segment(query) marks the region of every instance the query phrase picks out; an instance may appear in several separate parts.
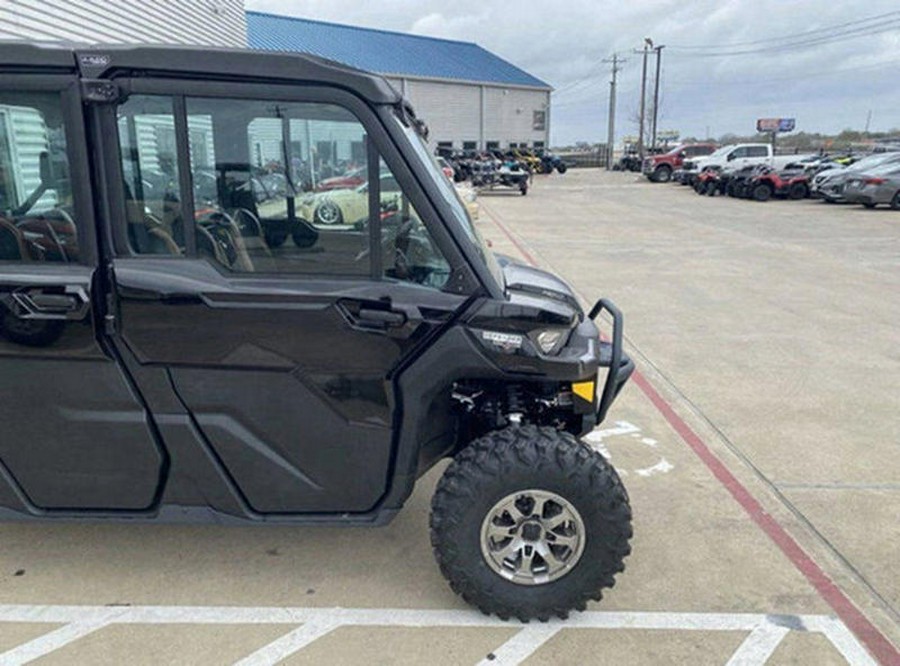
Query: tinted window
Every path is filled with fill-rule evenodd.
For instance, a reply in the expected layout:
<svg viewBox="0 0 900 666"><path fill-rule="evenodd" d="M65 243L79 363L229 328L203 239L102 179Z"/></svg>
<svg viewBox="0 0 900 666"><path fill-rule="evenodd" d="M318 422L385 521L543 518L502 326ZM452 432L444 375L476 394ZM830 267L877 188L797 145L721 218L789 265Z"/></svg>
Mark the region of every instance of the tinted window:
<svg viewBox="0 0 900 666"><path fill-rule="evenodd" d="M746 149L748 157L768 157L768 151L767 147L763 146L751 146Z"/></svg>
<svg viewBox="0 0 900 666"><path fill-rule="evenodd" d="M730 159L734 159L743 158L748 156L748 151L747 147L740 147L732 151L729 156Z"/></svg>
<svg viewBox="0 0 900 666"><path fill-rule="evenodd" d="M60 96L54 93L2 92L0 96L0 261L77 261L79 257L76 222L74 218Z"/></svg>
<svg viewBox="0 0 900 666"><path fill-rule="evenodd" d="M119 143L124 183L125 207L128 240L132 250L140 254L180 255L184 250L184 225L181 216L181 198L178 169L173 100L168 97L136 95L129 98L118 110Z"/></svg>

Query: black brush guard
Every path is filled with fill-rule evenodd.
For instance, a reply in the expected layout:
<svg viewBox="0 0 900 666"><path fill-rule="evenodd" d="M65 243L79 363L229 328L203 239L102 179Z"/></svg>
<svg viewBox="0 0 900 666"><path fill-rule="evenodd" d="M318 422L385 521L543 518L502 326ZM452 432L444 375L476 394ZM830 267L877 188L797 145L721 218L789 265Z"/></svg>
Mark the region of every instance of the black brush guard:
<svg viewBox="0 0 900 666"><path fill-rule="evenodd" d="M610 407L621 390L632 374L635 369L635 364L628 356L623 353L623 316L620 310L608 299L599 299L589 313L589 319L594 320L605 310L611 315L613 322L612 340L608 341L601 338L600 349L600 366L609 368L597 410L597 424L601 423L605 418Z"/></svg>

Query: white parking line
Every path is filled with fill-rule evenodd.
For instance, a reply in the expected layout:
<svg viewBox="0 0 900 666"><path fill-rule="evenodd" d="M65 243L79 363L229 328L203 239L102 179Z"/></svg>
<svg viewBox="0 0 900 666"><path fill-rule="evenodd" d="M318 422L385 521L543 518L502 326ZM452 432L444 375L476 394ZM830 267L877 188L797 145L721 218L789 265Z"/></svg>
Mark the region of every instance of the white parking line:
<svg viewBox="0 0 900 666"><path fill-rule="evenodd" d="M132 607L0 605L0 623L16 622L61 624L65 626L12 649L0 656L0 665L26 663L65 646L87 634L113 624L289 624L302 625L259 649L239 664L258 666L276 663L337 628L347 626L436 628L441 627L521 627L517 633L495 651L491 664L515 665L522 662L559 631L586 629L626 629L704 631L746 631L751 633L732 657L728 664L756 665L764 663L790 631L819 633L825 636L852 666L874 666L875 662L841 622L832 617L811 615L772 616L763 614L736 614L590 611L575 614L567 620L554 620L539 624L519 625L465 610L366 609L279 607L138 606Z"/></svg>
<svg viewBox="0 0 900 666"><path fill-rule="evenodd" d="M765 664L777 648L783 638L789 633L789 628L768 623L763 623L751 632L728 661L726 666L752 666L758 664Z"/></svg>

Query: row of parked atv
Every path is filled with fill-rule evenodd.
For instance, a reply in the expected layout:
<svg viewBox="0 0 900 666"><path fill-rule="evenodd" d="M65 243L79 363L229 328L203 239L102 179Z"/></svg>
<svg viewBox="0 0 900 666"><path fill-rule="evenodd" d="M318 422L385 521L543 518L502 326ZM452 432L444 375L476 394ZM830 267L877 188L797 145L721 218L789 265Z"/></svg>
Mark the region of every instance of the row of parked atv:
<svg viewBox="0 0 900 666"><path fill-rule="evenodd" d="M791 199L818 198L830 203L858 203L870 209L882 204L900 210L900 150L887 150L879 153L847 155L829 155L806 156L777 168L768 163L748 165L735 170L708 167L698 172L679 170L672 176L675 182L691 186L698 194L712 196L722 194L734 197L765 201L774 198Z"/></svg>
<svg viewBox="0 0 900 666"><path fill-rule="evenodd" d="M527 193L533 174L549 174L555 170L561 174L567 172L567 166L559 157L547 152L525 149L473 151L439 150L438 155L439 161L443 159L444 171L457 183L470 182L473 187L479 190L499 188L518 189L523 196Z"/></svg>
<svg viewBox="0 0 900 666"><path fill-rule="evenodd" d="M694 188L697 193L712 196L719 194L759 201L767 201L774 197L794 200L807 198L810 194L810 176L803 167L778 171L767 165L750 165L733 172L710 170L699 173L694 181Z"/></svg>

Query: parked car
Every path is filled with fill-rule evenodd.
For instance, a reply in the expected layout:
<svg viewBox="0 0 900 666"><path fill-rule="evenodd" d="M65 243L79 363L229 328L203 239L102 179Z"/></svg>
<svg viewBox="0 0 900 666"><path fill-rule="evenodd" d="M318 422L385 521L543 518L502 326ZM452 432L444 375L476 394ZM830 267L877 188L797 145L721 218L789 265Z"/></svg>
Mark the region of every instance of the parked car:
<svg viewBox="0 0 900 666"><path fill-rule="evenodd" d="M643 164L643 172L651 182L670 182L675 171L681 169L685 159L706 156L712 154L717 148L716 144L710 143L698 143L694 144L682 144L665 153L646 157Z"/></svg>
<svg viewBox="0 0 900 666"><path fill-rule="evenodd" d="M426 147L427 129L406 100L382 77L309 55L181 47L39 46L0 43L0 104L31 110L26 133L0 122L0 370L4 421L0 447L0 519L37 521L206 522L251 525L384 526L401 510L419 477L450 457L432 500L429 537L441 572L468 603L500 617L545 620L584 608L623 572L632 533L630 501L614 466L580 439L602 421L635 367L623 350L622 314L605 298L584 310L572 288L556 275L494 255ZM261 205L247 186L261 153L308 142L310 136L334 136L324 153L345 154L368 145L366 183L378 188L388 171L396 182L396 210L386 212L372 189L368 208L341 213L360 224L312 226L311 242L272 248L259 241L271 224L294 232L307 227L293 187ZM30 253L28 244L41 217L70 225L72 250ZM156 214L149 212L139 174L152 165L176 174ZM220 185L199 208L191 193L191 175L207 167L216 173ZM611 316L611 337L603 340L594 321L605 311ZM357 207L360 193L349 188L311 195L345 197ZM66 163L58 169L39 155L56 151Z"/></svg>
<svg viewBox="0 0 900 666"><path fill-rule="evenodd" d="M870 155L843 169L834 169L814 177L812 187L815 194L829 203L844 203L846 200L844 196L844 188L848 180L858 174L878 168L884 165L895 164L900 164L900 151Z"/></svg>
<svg viewBox="0 0 900 666"><path fill-rule="evenodd" d="M850 203L859 203L868 208L873 208L880 204L885 204L896 210L900 210L900 165L892 163L886 166L852 176L847 180L844 190L844 197Z"/></svg>
<svg viewBox="0 0 900 666"><path fill-rule="evenodd" d="M357 168L341 175L324 179L318 182L315 189L321 192L333 190L351 189L363 184L366 179L366 168Z"/></svg>
<svg viewBox="0 0 900 666"><path fill-rule="evenodd" d="M305 195L300 198L297 207L297 212L301 218L316 225L331 226L354 224L368 216L368 182L364 182L357 187L350 189L334 189L323 192ZM400 186L393 174L388 172L382 172L380 176L380 199L383 213L396 210L399 204L400 194Z"/></svg>

